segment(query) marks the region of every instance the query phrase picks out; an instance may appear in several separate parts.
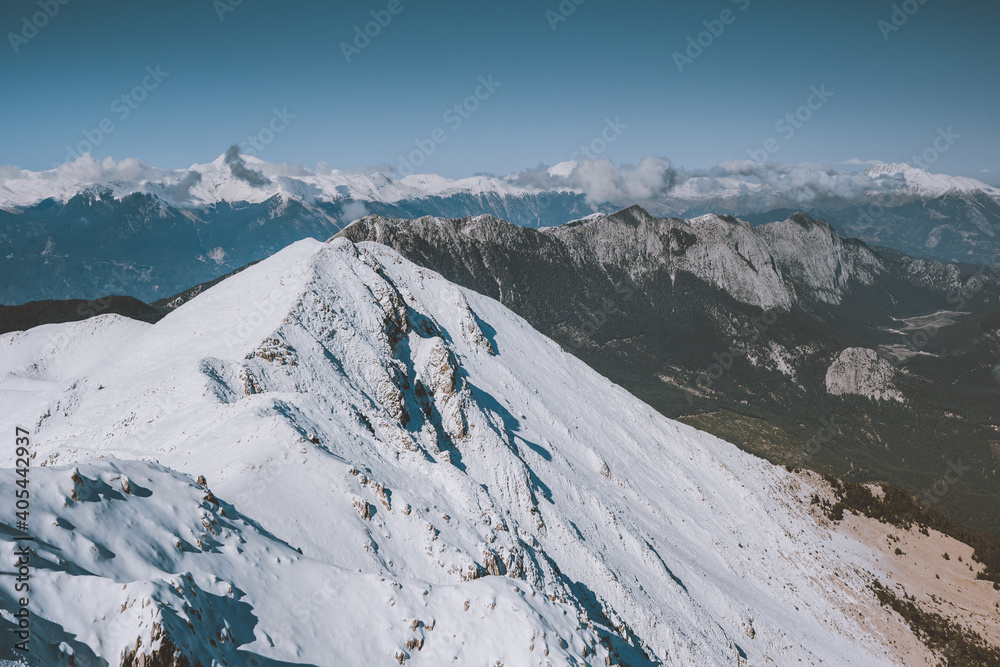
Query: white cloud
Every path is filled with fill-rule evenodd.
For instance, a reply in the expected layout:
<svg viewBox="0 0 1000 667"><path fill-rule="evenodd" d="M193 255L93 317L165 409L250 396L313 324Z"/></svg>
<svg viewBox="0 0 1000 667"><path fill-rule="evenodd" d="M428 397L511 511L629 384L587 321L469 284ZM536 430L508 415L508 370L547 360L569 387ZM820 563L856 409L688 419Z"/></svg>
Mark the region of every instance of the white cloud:
<svg viewBox="0 0 1000 667"><path fill-rule="evenodd" d="M369 213L367 209L363 203L354 201L345 205L342 212L342 221L346 224L367 216Z"/></svg>
<svg viewBox="0 0 1000 667"><path fill-rule="evenodd" d="M790 164L759 162L748 160L730 160L708 170L694 170L684 174L685 190L701 197L732 196L734 192L745 193L751 190L770 193L774 199L772 205L778 205L783 199L787 205L811 205L856 202L872 192L890 193L907 185L902 175L883 176L877 179L867 174L849 172L819 163L802 163Z"/></svg>
<svg viewBox="0 0 1000 667"><path fill-rule="evenodd" d="M55 169L36 173L45 180L67 180L87 185L91 185L112 180L135 181L161 181L170 179L176 175L174 171L161 169L147 165L133 158L127 158L117 162L110 156L99 162L92 157L88 152L73 161L64 163Z"/></svg>
<svg viewBox="0 0 1000 667"><path fill-rule="evenodd" d="M109 156L100 162L87 153L72 161L64 163L52 169L34 172L11 166L0 167L0 203L18 205L30 205L48 197L69 198L90 186L120 182L133 183L172 183L181 180L187 172L160 169L131 158L117 162Z"/></svg>
<svg viewBox="0 0 1000 667"><path fill-rule="evenodd" d="M563 162L551 168L543 164L508 176L505 180L520 187L541 190L561 190L570 189L582 191L590 202L609 202L623 204L652 201L668 193L680 181L680 174L666 158L650 155L642 158L638 165L616 165L608 159L581 160L577 162Z"/></svg>
<svg viewBox="0 0 1000 667"><path fill-rule="evenodd" d="M680 201L751 196L760 204L793 206L859 202L872 193L891 194L904 190L907 184L902 174L888 173L874 177L864 172L817 163L782 164L741 159L725 161L709 169L685 170L674 166L666 157L647 155L636 164L616 164L605 158L561 163L552 168L544 164L503 177L506 182L532 192L574 191L585 195L589 203L639 204L656 209L659 203L670 209ZM47 171L33 172L10 166L0 166L0 203L24 201L36 202L47 196L71 196L93 184L138 184L137 190L153 192L176 204L186 204L205 175L196 171L159 169L132 159L98 161L88 154ZM321 162L315 171L294 164L274 163L233 155L229 160L255 179L271 181L295 198L320 199L330 188L311 179L375 172L382 165L347 171L334 170ZM349 202L341 214L345 223L370 214L362 202ZM858 165L877 163L854 158L842 164ZM342 184L335 189L342 195L350 196L350 188Z"/></svg>

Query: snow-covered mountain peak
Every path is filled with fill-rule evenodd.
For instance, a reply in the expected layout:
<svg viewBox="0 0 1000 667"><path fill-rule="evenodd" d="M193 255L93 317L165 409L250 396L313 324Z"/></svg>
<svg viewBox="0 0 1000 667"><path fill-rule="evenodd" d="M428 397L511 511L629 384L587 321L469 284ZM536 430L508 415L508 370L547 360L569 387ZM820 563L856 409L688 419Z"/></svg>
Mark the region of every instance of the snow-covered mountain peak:
<svg viewBox="0 0 1000 667"><path fill-rule="evenodd" d="M938 197L953 192L963 193L984 192L993 196L1000 196L1000 190L975 179L967 177L959 177L932 173L922 168L914 167L904 163L874 165L864 170L862 174L872 177L876 182L883 183L885 179L901 179L905 184L905 191L909 194L922 197Z"/></svg>
<svg viewBox="0 0 1000 667"><path fill-rule="evenodd" d="M131 332L112 322L122 345L105 348L92 365L52 384L25 385L21 370L0 380L9 430L15 415L32 425L39 463L33 495L41 519L33 588L49 651L68 649L115 663L128 651L178 653L203 663L236 664L253 655L288 664L589 664L736 664L818 662L852 665L892 664L893 649L880 628L903 628L877 601L863 569L850 566L866 548L816 521L803 480L713 437L664 418L563 351L497 302L454 285L383 246L338 238L328 243L304 240L208 289L156 324ZM0 336L0 346L60 353L28 340L53 336L51 330L32 330L19 337ZM13 592L8 577L0 582L5 608ZM0 491L12 493L13 476L3 476Z"/></svg>
<svg viewBox="0 0 1000 667"><path fill-rule="evenodd" d="M570 177L579 164L575 161L563 161L547 169L547 173L553 177L566 179Z"/></svg>
<svg viewBox="0 0 1000 667"><path fill-rule="evenodd" d="M904 177L908 175L923 175L930 176L930 173L921 168L911 166L905 163L883 163L868 167L861 173L874 177L885 175L903 175Z"/></svg>

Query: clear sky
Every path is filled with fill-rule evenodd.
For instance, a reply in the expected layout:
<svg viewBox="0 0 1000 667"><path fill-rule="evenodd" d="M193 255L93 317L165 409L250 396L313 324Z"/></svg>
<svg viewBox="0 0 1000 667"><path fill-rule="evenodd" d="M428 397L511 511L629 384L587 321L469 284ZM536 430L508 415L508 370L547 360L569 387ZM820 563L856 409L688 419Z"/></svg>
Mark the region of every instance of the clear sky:
<svg viewBox="0 0 1000 667"><path fill-rule="evenodd" d="M600 156L627 163L652 153L687 168L711 167L722 160L748 158L772 137L768 159L780 162L906 161L933 145L940 127L958 136L930 169L997 182L1000 171L1000 4L994 0L911 0L896 2L872 0L717 0L710 2L575 0L365 0L162 0L5 0L0 11L2 80L0 163L46 170L92 139L94 157L130 158L172 169L213 159L232 145L256 136L263 160L347 169L386 164L393 166L440 130L422 170L457 177L482 172L500 174L565 160L603 133L608 118L625 126ZM356 31L377 18L387 24L367 26L377 36L355 42ZM788 113L809 119L776 125ZM812 98L812 87L833 95ZM500 85L482 88L480 77ZM343 42L357 48L345 57Z"/></svg>

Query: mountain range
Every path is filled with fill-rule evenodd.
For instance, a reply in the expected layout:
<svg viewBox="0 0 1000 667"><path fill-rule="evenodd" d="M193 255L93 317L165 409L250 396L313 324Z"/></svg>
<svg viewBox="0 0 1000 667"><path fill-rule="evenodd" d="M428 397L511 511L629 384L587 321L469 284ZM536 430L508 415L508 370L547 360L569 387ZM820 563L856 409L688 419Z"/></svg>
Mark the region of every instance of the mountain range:
<svg viewBox="0 0 1000 667"><path fill-rule="evenodd" d="M162 170L132 160L95 162L88 155L49 171L35 172L9 167L0 168L0 245L5 277L0 303L10 305L43 299L93 298L118 293L151 302L263 258L301 238L327 239L353 220L372 213L392 218L492 216L526 227L556 226L594 214L607 213L637 202L654 214L691 218L706 214L730 214L755 225L782 221L799 210L826 221L843 236L937 260L995 264L1000 250L1000 190L973 179L939 175L905 165L879 165L857 175L803 164L780 169L756 163L733 163L704 172L679 172L665 161L649 160L633 170L615 168L609 161L573 162L502 177L480 176L456 180L434 175L414 175L398 178L384 172L356 173L269 163L231 150L214 161L180 170Z"/></svg>
<svg viewBox="0 0 1000 667"><path fill-rule="evenodd" d="M1000 272L991 261L1000 193L977 181L932 174L903 165L879 165L857 175L801 166L730 164L705 172L683 172L656 158L621 170L602 160L461 180L277 166L230 151L213 162L175 171L86 158L47 172L0 169L0 229L5 275L0 310L1 427L30 433L33 637L37 664L147 666L391 664L686 665L727 664L1000 665L996 615L1000 585ZM0 579L0 667L9 667L19 597L7 577ZM0 495L14 497L22 486L11 467L0 469ZM23 527L0 522L4 550L24 544Z"/></svg>
<svg viewBox="0 0 1000 667"><path fill-rule="evenodd" d="M340 236L388 245L418 264L439 272L451 281L502 302L583 361L669 417L678 418L780 464L799 466L859 482L886 482L907 490L950 518L989 531L999 532L1000 498L995 491L1000 417L996 412L1000 347L995 325L1000 318L1000 276L994 268L922 260L841 237L827 224L799 212L786 220L755 227L729 216L704 215L694 219L656 218L637 206L607 215L599 214L559 227L530 229L488 216L450 219L428 217L412 220L368 216L347 227ZM217 279L147 304L127 297L106 297L93 301L47 301L0 309L0 332L114 312L152 323L217 283ZM960 461L971 470L941 494L930 492L948 461Z"/></svg>
<svg viewBox="0 0 1000 667"><path fill-rule="evenodd" d="M774 465L693 427L673 421L574 358L499 301L455 284L382 244L339 237L326 243L305 239L183 300L154 325L111 314L0 335L2 429L30 432L32 659L44 665L330 665L334 664L683 665L817 664L860 665L988 664L1000 658L994 606L1000 579L1000 549L981 535L953 530L888 486L855 484ZM820 225L800 217L788 222L841 250L844 286L815 266L801 266L797 278L823 287L807 298L767 278L783 269L755 230L735 220L662 221L633 209L541 233L487 218L415 221L414 239L482 236L484 252L474 263L454 252L455 271L478 272L529 233L539 235L535 266L554 258L548 281L567 278L600 228L617 230L598 258L610 281L628 280L668 311L668 294L710 294L749 271L772 288L763 298L740 292L725 303L743 312L791 314L799 302L823 309L891 267L860 244L841 244ZM0 659L10 659L17 597L12 577L0 578ZM400 222L368 217L345 231L345 237L372 230L407 232ZM493 284L504 302L530 299L513 280ZM6 553L23 543L19 531L4 522L0 534ZM715 270L704 263L714 252L745 243ZM14 497L15 471L2 469L2 496ZM632 253L661 245L659 254L634 267ZM601 331L612 331L620 318L610 316ZM936 292L934 272L919 272Z"/></svg>

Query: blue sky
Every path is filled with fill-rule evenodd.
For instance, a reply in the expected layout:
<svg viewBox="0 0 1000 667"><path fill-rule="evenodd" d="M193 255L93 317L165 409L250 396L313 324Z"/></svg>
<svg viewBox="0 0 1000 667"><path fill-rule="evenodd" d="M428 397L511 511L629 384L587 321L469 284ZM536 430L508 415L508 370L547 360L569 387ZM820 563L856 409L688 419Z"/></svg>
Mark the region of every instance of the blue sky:
<svg viewBox="0 0 1000 667"><path fill-rule="evenodd" d="M930 167L934 171L973 176L995 183L1000 175L998 3L972 0L885 2L862 0L666 2L586 0L540 1L425 0L321 1L207 0L137 1L7 0L0 11L0 68L5 94L1 108L0 163L44 170L92 142L94 157L135 158L160 167L183 167L215 158L231 145L256 135L261 159L346 169L385 164L393 166L438 130L433 152L419 170L455 177L481 172L500 174L564 160L599 136L609 118L627 126L600 156L627 163L652 153L687 168L710 167L725 159L745 159L769 147L768 159L780 162L907 161L932 145L940 127L960 136ZM374 16L390 21L348 60L342 49ZM776 125L786 114L797 114L799 121ZM480 86L480 77L500 84L492 90ZM274 123L275 110L295 117ZM833 95L811 98L813 87ZM52 17L36 18L47 4Z"/></svg>

